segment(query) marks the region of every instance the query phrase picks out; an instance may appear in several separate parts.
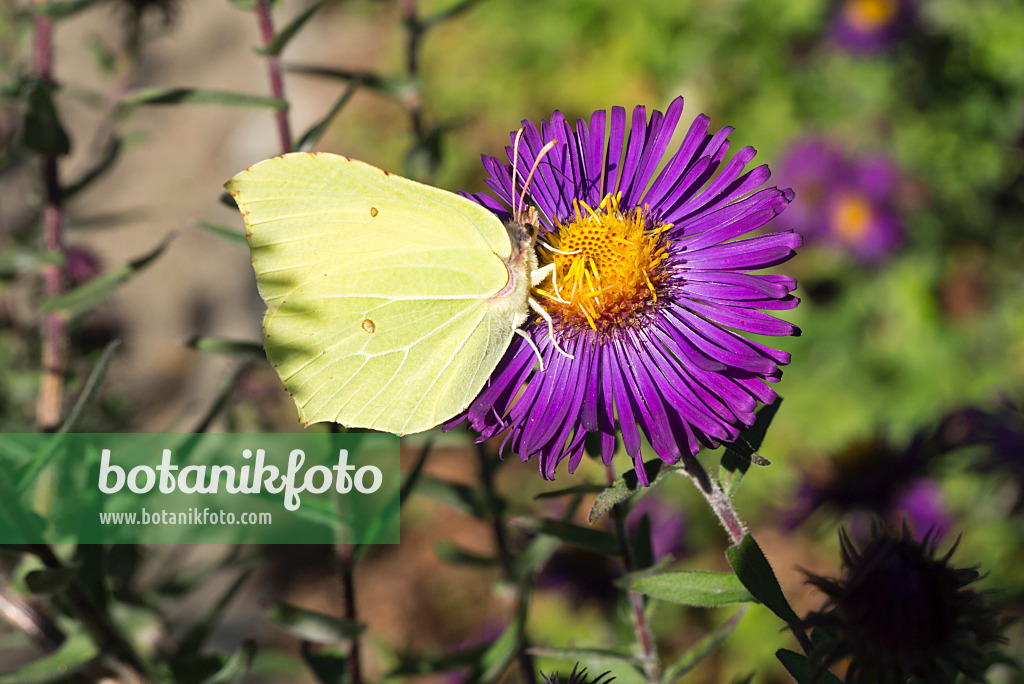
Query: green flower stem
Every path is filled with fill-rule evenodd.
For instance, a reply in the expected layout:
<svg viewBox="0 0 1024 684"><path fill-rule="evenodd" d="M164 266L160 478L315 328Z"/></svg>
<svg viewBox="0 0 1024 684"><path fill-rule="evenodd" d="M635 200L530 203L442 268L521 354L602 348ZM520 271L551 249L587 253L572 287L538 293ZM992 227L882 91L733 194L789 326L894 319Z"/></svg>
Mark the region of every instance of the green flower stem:
<svg viewBox="0 0 1024 684"><path fill-rule="evenodd" d="M491 504L491 520L496 548L504 579L514 587L515 592L516 610L515 614L525 616L527 612L525 603L528 599L528 589L526 583L531 579L529 573L523 578L517 577L513 555L509 545L504 512L493 481L493 462L482 444L477 444L477 451L481 483L488 496L488 500ZM516 657L524 680L529 684L536 684L536 671L533 657L528 651L530 646L524 617L521 621L516 646Z"/></svg>
<svg viewBox="0 0 1024 684"><path fill-rule="evenodd" d="M424 127L422 113L422 102L419 90L419 51L425 27L418 17L417 8L417 0L403 0L403 22L407 32L406 53L406 66L408 76L415 89L414 94L408 100L406 104L409 113L412 130L418 145L424 140Z"/></svg>
<svg viewBox="0 0 1024 684"><path fill-rule="evenodd" d="M274 31L269 0L256 0L255 7L264 48L269 46L274 38ZM272 96L280 100L285 100L280 56L276 54L270 54L266 56ZM288 110L284 108L275 110L275 117L280 145L283 154L292 151L292 142Z"/></svg>
<svg viewBox="0 0 1024 684"><path fill-rule="evenodd" d="M644 673L648 682L655 684L661 681L660 666L652 632L646 617L644 596L631 590L626 590L633 618L635 634L642 653ZM611 510L615 533L619 546L619 550L627 573L632 573L637 569L632 547L630 543L626 522L626 508L621 504L617 504ZM606 468L606 475L609 486L616 481L616 470L609 464Z"/></svg>
<svg viewBox="0 0 1024 684"><path fill-rule="evenodd" d="M41 431L53 431L61 422L68 348L66 316L62 313L55 312L44 315L41 333L42 342L41 377L36 410L36 424ZM57 155L50 154L43 158L42 173L44 196L42 216L42 241L44 250L57 252L63 249L62 223L63 215ZM43 83L52 83L53 49L52 38L53 20L40 12L35 16L34 55L34 69L36 77ZM42 267L45 297L53 298L62 292L61 267L55 264L47 264ZM37 5L45 4L44 0L36 0Z"/></svg>
<svg viewBox="0 0 1024 684"><path fill-rule="evenodd" d="M711 478L700 462L694 457L684 457L682 469L691 480L704 497L728 534L733 545L739 544L743 539L746 533L746 528L736 512L731 500L727 494L723 491L719 482Z"/></svg>
<svg viewBox="0 0 1024 684"><path fill-rule="evenodd" d="M345 617L353 624L358 623L358 618L354 579L355 562L354 555L355 547L350 544L339 544L335 550L339 561L342 587L342 597L345 608ZM357 634L349 640L348 663L351 684L362 684L363 679L362 675L360 638Z"/></svg>

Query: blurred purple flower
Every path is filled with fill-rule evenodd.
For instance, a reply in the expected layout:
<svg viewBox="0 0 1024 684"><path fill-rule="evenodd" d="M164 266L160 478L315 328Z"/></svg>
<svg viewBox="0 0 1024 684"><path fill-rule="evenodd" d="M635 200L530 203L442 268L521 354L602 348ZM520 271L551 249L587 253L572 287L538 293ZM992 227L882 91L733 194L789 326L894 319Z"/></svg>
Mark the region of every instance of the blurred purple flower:
<svg viewBox="0 0 1024 684"><path fill-rule="evenodd" d="M914 5L912 0L842 0L838 5L832 21L831 32L834 39L841 47L851 52L864 54L879 52L891 46L906 35L914 19Z"/></svg>
<svg viewBox="0 0 1024 684"><path fill-rule="evenodd" d="M930 533L935 540L941 539L950 529L953 520L944 508L939 487L928 475L929 464L944 452L939 433L918 433L906 448L898 448L879 435L869 440L854 443L832 458L824 471L816 475L807 474L795 494L796 504L783 514L783 527L794 530L819 509L827 509L836 514L850 517L849 524L858 539L869 531L873 520L880 517L897 524L903 519L910 525L919 540Z"/></svg>
<svg viewBox="0 0 1024 684"><path fill-rule="evenodd" d="M676 559L684 557L687 553L685 541L686 525L682 511L668 503L661 497L652 492L645 496L632 508L627 523L630 536L634 537L637 533L642 517L647 516L650 526L652 556L655 561L667 556L671 556Z"/></svg>
<svg viewBox="0 0 1024 684"><path fill-rule="evenodd" d="M955 430L958 443L963 446L981 446L973 467L977 472L999 474L1014 480L1019 490L1018 499L1014 507L1015 512L1024 511L1024 403L1017 403L1005 397L1000 405L989 411L973 408L962 410L947 418L946 422Z"/></svg>
<svg viewBox="0 0 1024 684"><path fill-rule="evenodd" d="M69 286L74 287L81 285L95 277L100 272L100 264L98 258L90 251L83 247L71 246L64 249L64 260L63 275Z"/></svg>
<svg viewBox="0 0 1024 684"><path fill-rule="evenodd" d="M537 588L553 590L567 595L573 603L594 602L606 607L614 605L620 594L614 583L622 574L621 564L608 557L579 547L565 546L556 551L548 560L537 575L536 584Z"/></svg>
<svg viewBox="0 0 1024 684"><path fill-rule="evenodd" d="M599 433L604 463L611 463L618 423L624 445L644 486L648 484L641 451L642 435L668 464L691 458L701 446L733 441L753 421L756 402L771 403L777 396L766 384L777 381L790 355L745 338L742 334L796 335L799 329L760 310L787 310L797 305L792 277L751 273L789 260L802 239L783 231L743 238L778 215L792 199L791 191L761 187L770 177L766 166L745 170L756 152L748 146L726 161L730 128L708 133L709 118L702 114L693 121L681 144L660 169L684 108L680 97L663 112L634 108L629 134L626 110L617 107L571 123L559 111L538 126L525 120L517 167L525 176L548 141L558 141L538 166L529 192L540 214L539 266L554 265L553 283L536 287L531 293L552 317L556 341L572 358L557 351L546 323L534 317L522 327L545 360L541 371L532 344L517 336L476 400L448 428L466 420L482 441L504 433L504 444L526 461L536 455L543 478L551 479L563 459L572 473L583 457L586 433ZM507 222L520 193L521 174L513 182L512 165L491 157L483 157L493 195L469 196Z"/></svg>
<svg viewBox="0 0 1024 684"><path fill-rule="evenodd" d="M901 243L903 235L902 224L891 208L899 173L891 162L881 157L847 158L842 151L821 140L800 140L792 146L780 166L779 177L793 187L799 199L776 221L775 226L792 229L803 236L807 244L817 242L833 246L867 263L876 263Z"/></svg>

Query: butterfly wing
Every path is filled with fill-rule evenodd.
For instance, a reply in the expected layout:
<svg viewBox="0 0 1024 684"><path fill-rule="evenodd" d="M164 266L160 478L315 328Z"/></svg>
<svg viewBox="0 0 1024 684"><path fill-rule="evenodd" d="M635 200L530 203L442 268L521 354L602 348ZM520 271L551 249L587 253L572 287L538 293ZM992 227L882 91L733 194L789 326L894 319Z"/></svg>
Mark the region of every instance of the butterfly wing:
<svg viewBox="0 0 1024 684"><path fill-rule="evenodd" d="M456 415L476 396L509 344L527 303L493 307L490 300L509 283L510 238L501 222L488 211L463 197L392 175L356 160L323 153L286 155L261 162L234 177L226 184L244 216L259 290L268 307L263 324L266 353L295 400L303 422L333 421L348 425L405 434L426 430Z"/></svg>

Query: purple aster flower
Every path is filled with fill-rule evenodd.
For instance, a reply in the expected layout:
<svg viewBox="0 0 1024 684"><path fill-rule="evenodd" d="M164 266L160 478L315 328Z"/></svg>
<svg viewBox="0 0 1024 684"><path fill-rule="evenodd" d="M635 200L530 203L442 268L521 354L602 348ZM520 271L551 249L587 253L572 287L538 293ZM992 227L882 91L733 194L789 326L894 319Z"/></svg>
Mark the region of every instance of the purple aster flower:
<svg viewBox="0 0 1024 684"><path fill-rule="evenodd" d="M682 113L682 97L646 120L645 107L635 107L628 135L626 110L617 107L571 123L558 111L539 126L525 120L517 168L530 170L546 142L558 141L539 165L529 190L540 217L539 266L554 264L554 277L531 293L552 318L556 343L573 357L564 356L552 342L546 322L534 317L523 328L543 357L543 370L531 345L517 336L474 403L450 427L466 419L482 441L504 432L504 443L525 460L537 456L542 477L553 479L558 463L566 459L571 473L583 458L586 433L599 434L603 461L610 464L615 446L616 417L625 447L643 484L649 484L642 465L641 434L667 464L694 457L701 444L710 447L733 440L753 422L756 402L771 403L777 396L765 383L777 381L790 355L746 339L741 333L796 335L798 328L760 311L794 308L794 278L750 273L789 260L802 239L786 231L742 238L780 213L793 197L792 191L760 187L770 178L767 166L744 170L756 152L747 146L727 161L729 127L708 133L709 117L695 118L681 144L658 172ZM512 165L485 155L487 182L497 197L468 195L506 221L520 194L519 177L512 181Z"/></svg>
<svg viewBox="0 0 1024 684"><path fill-rule="evenodd" d="M849 525L857 538L864 539L876 518L884 518L896 524L906 520L919 540L930 534L937 540L942 539L951 526L951 518L944 506L938 485L928 475L929 466L946 450L942 427L934 432L919 432L907 447L901 448L890 443L880 434L869 440L854 443L832 458L825 469L815 475L808 474L795 495L796 503L783 517L785 528L795 529L819 509L827 509L837 514L847 516Z"/></svg>
<svg viewBox="0 0 1024 684"><path fill-rule="evenodd" d="M803 140L793 145L781 165L780 178L793 187L801 198L776 225L799 232L807 241L824 243L849 253L867 263L876 263L902 242L903 228L892 207L898 176L895 166L883 157L848 159L843 152L821 140Z"/></svg>
<svg viewBox="0 0 1024 684"><path fill-rule="evenodd" d="M873 53L881 51L891 46L905 35L914 18L914 6L912 0L843 0L838 5L831 26L833 38L840 46L851 52L860 53Z"/></svg>

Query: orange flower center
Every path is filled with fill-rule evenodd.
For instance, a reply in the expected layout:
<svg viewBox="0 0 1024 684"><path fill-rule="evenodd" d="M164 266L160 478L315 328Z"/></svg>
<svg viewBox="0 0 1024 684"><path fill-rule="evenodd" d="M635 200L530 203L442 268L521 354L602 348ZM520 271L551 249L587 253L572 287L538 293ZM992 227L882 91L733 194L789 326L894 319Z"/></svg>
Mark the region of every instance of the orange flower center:
<svg viewBox="0 0 1024 684"><path fill-rule="evenodd" d="M858 242L864 238L869 231L874 214L871 203L867 197L858 193L845 196L838 201L833 210L833 221L837 236L844 242L850 244Z"/></svg>
<svg viewBox="0 0 1024 684"><path fill-rule="evenodd" d="M619 196L608 194L595 210L584 203L574 201L575 216L567 223L558 222L558 230L551 237L551 249L540 249L540 266L555 264L553 276L536 289L533 294L543 301L545 309L561 322L600 331L626 326L657 299L657 286L663 275L662 265L668 244L662 235L672 224L664 224L650 228L647 207L622 212L619 207Z"/></svg>
<svg viewBox="0 0 1024 684"><path fill-rule="evenodd" d="M886 26L893 21L898 9L898 0L848 0L845 4L843 9L846 20L857 30L864 33L876 31Z"/></svg>

